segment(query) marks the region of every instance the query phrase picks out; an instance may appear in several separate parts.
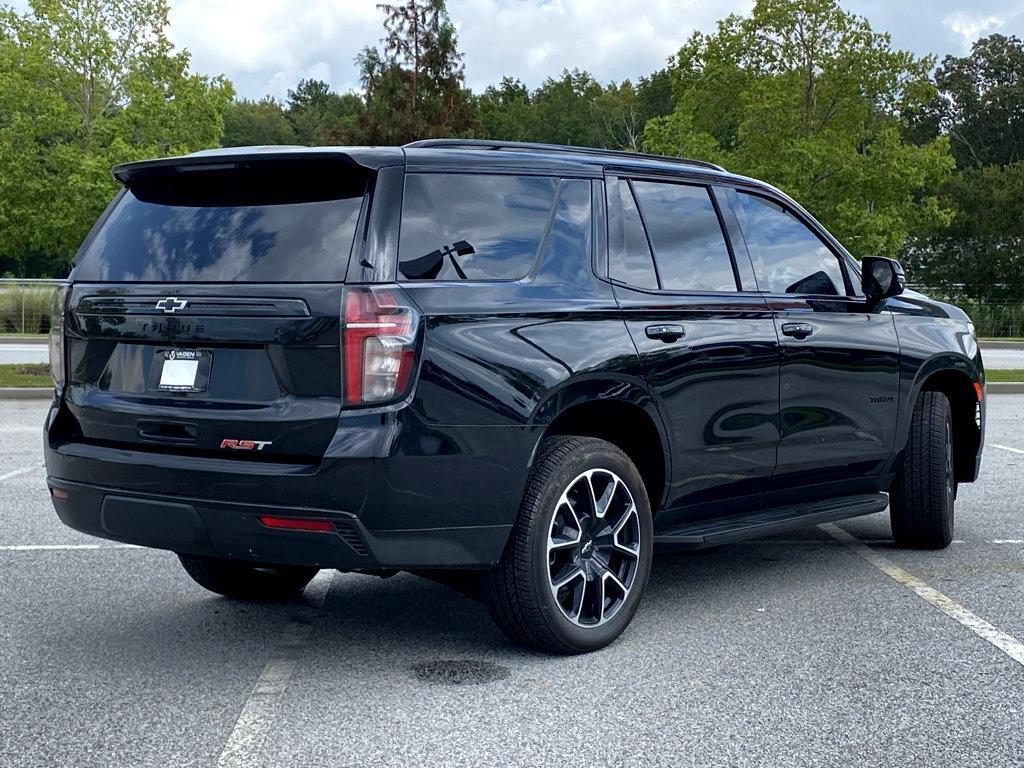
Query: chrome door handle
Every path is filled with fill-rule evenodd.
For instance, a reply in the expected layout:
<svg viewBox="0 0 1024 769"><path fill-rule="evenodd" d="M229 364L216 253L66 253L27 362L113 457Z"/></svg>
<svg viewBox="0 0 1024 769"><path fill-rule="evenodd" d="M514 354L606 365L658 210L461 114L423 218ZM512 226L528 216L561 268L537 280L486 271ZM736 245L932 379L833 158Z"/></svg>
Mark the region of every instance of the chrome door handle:
<svg viewBox="0 0 1024 769"><path fill-rule="evenodd" d="M645 329L646 336L651 339L657 339L666 342L673 342L685 335L685 331L682 325L676 324L659 324L647 326Z"/></svg>
<svg viewBox="0 0 1024 769"><path fill-rule="evenodd" d="M789 336L798 339L803 339L813 334L813 326L808 323L799 322L797 323L783 323L782 330L783 335Z"/></svg>

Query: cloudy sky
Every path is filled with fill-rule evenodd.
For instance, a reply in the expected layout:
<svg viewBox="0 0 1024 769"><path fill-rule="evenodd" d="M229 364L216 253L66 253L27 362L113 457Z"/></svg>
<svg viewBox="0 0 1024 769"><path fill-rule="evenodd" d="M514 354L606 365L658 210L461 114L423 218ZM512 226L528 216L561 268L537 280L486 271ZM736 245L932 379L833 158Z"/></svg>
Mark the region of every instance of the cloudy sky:
<svg viewBox="0 0 1024 769"><path fill-rule="evenodd" d="M587 69L601 81L634 79L663 65L693 30L712 31L716 20L732 11L747 12L753 0L449 0L448 6L464 52L467 82L476 91L508 74L519 78L532 88L566 68ZM176 45L192 51L194 71L229 76L240 96L258 97L268 93L280 98L301 78L320 78L342 91L359 86L353 57L364 45L377 45L382 35L381 14L369 0L172 0L170 36ZM1024 0L843 0L846 9L867 16L875 30L889 30L897 46L922 54L965 53L976 37L995 31L1024 37Z"/></svg>

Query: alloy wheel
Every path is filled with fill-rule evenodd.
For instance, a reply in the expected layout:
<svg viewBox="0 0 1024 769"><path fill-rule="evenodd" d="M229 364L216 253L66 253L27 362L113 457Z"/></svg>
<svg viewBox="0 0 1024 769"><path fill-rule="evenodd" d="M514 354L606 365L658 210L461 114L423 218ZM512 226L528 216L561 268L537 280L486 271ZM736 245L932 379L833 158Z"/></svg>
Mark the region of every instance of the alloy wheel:
<svg viewBox="0 0 1024 769"><path fill-rule="evenodd" d="M564 490L554 508L548 530L547 563L549 586L557 606L566 619L581 627L597 627L612 619L625 603L637 575L641 545L640 519L631 493L619 476L607 469L592 469L578 475Z"/></svg>

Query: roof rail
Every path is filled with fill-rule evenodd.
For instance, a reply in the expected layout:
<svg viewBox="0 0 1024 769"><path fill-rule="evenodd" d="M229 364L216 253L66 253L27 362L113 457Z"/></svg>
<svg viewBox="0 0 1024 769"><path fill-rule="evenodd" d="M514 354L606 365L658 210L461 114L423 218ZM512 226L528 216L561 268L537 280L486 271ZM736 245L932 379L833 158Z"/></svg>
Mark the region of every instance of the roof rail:
<svg viewBox="0 0 1024 769"><path fill-rule="evenodd" d="M436 148L525 151L538 152L555 152L592 155L630 159L644 159L683 164L721 171L726 171L722 166L706 161L653 154L598 148L589 148L555 144L474 139L426 139L405 144L403 148Z"/></svg>

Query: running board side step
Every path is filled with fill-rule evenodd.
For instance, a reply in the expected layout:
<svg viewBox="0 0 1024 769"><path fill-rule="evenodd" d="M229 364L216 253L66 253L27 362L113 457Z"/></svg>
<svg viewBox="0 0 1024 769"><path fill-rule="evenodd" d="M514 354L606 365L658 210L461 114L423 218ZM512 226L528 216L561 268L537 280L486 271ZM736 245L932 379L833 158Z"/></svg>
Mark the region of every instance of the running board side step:
<svg viewBox="0 0 1024 769"><path fill-rule="evenodd" d="M658 550L679 550L704 548L771 535L793 529L875 513L884 510L888 504L888 496L883 493L848 496L794 505L783 506L715 519L705 519L687 522L670 530L655 534L654 543Z"/></svg>

